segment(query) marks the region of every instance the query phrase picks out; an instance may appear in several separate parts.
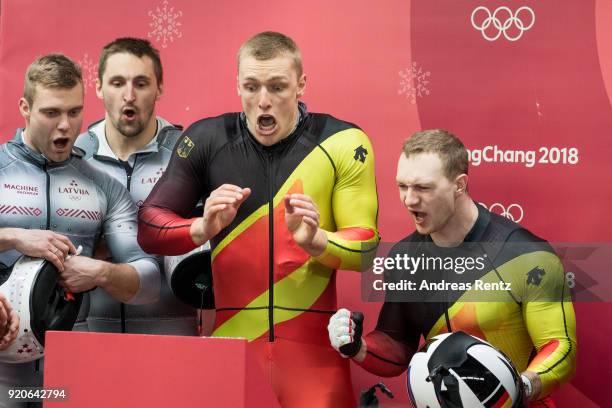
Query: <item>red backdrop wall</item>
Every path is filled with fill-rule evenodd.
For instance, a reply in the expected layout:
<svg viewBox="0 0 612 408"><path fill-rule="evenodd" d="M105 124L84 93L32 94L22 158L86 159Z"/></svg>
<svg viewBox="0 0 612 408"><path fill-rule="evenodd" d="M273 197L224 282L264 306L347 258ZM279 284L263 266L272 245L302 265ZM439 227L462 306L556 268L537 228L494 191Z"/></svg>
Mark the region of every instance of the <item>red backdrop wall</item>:
<svg viewBox="0 0 612 408"><path fill-rule="evenodd" d="M446 128L458 135L472 152L470 191L474 198L553 242L608 242L611 223L606 213L612 193L609 132L612 127L612 2L590 0L490 1L485 2L442 0L417 1L313 0L306 2L273 0L263 3L237 1L133 0L129 2L82 0L2 0L0 7L0 140L7 140L23 122L17 110L25 68L38 55L59 50L79 61L84 71L86 90L85 124L103 117L103 104L97 99L93 87L100 47L119 36L148 37L161 51L165 72L165 93L158 107L159 115L186 126L197 119L241 108L235 89L235 53L243 40L262 30L277 30L292 36L301 47L308 79L305 99L311 111L324 111L360 125L373 140L377 163L377 178L380 203L379 225L384 241L394 241L408 234L413 228L398 198L394 183L395 165L403 139L420 128ZM556 393L559 407L603 407L612 397L609 385L612 373L607 336L612 328L612 305L604 302L576 303L578 322L578 372L571 384ZM338 286L340 305L366 311L366 328L372 328L380 305L361 303L358 274L341 272ZM353 367L355 391L370 385L379 379ZM397 395L394 405L405 403L405 376L387 382ZM510 160L519 154L494 155L493 150L527 152L524 160Z"/></svg>

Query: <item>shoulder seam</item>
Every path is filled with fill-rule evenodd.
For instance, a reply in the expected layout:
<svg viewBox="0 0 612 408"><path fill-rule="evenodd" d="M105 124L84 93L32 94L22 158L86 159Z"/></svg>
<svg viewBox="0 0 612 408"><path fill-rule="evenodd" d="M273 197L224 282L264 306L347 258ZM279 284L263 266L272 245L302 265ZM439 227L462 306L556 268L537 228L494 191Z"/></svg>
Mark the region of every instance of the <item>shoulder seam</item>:
<svg viewBox="0 0 612 408"><path fill-rule="evenodd" d="M320 143L317 143L317 147L319 147L327 157L329 160L332 167L334 171L335 179L337 176L337 168L332 158L325 148L322 147Z"/></svg>

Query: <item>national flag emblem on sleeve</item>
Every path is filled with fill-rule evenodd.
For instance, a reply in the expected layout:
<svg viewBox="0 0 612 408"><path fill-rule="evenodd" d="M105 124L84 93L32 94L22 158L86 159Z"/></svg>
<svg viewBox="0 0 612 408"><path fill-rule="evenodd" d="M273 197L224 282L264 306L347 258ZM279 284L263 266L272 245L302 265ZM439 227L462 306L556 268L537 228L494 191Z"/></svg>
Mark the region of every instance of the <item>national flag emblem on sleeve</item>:
<svg viewBox="0 0 612 408"><path fill-rule="evenodd" d="M191 139L189 137L185 136L180 143L177 149L177 155L182 158L187 158L190 153L194 147L195 145Z"/></svg>

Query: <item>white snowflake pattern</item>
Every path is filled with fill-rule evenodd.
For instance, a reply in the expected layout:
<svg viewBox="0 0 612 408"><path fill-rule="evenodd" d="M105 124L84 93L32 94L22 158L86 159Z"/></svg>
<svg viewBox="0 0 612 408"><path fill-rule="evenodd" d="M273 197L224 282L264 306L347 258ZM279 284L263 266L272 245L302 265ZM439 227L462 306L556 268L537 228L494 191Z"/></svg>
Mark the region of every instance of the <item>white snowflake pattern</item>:
<svg viewBox="0 0 612 408"><path fill-rule="evenodd" d="M402 70L399 72L400 80L400 86L398 92L399 95L404 95L409 100L411 104L416 104L417 97L421 98L431 93L427 87L430 81L431 71L424 71L423 68L418 65L417 62L413 62L411 66Z"/></svg>
<svg viewBox="0 0 612 408"><path fill-rule="evenodd" d="M175 10L174 6L171 6L168 0L164 0L156 9L148 12L148 14L153 20L148 24L153 30L147 33L149 38L155 38L155 41L161 42L161 48L167 48L169 42L174 42L174 40L182 37L182 33L179 28L183 25L178 20L182 17L183 12L179 10Z"/></svg>
<svg viewBox="0 0 612 408"><path fill-rule="evenodd" d="M89 54L84 54L83 60L78 60L78 63L81 68L84 88L86 93L89 87L94 87L96 78L97 78L98 64L93 61L88 55Z"/></svg>

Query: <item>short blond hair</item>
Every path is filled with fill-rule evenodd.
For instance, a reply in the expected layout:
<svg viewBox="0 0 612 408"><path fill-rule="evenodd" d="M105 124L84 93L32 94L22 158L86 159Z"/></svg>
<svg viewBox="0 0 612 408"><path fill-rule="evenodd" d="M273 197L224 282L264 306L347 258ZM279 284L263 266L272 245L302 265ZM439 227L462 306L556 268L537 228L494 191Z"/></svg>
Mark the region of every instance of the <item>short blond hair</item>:
<svg viewBox="0 0 612 408"><path fill-rule="evenodd" d="M259 33L252 37L242 44L237 55L237 63L239 69L241 57L245 55L251 56L258 60L269 60L284 54L292 56L298 79L302 76L303 70L301 55L300 51L296 43L290 37L278 32L268 31Z"/></svg>
<svg viewBox="0 0 612 408"><path fill-rule="evenodd" d="M408 158L410 155L422 153L433 153L438 154L442 162L445 176L451 181L460 174L468 174L468 152L461 140L451 133L442 129L432 129L416 132L403 143L403 154Z"/></svg>
<svg viewBox="0 0 612 408"><path fill-rule="evenodd" d="M35 95L36 85L40 85L46 88L61 89L71 89L79 83L82 83L82 77L81 70L77 64L65 55L58 53L41 56L28 66L25 76L25 80L23 96L31 106Z"/></svg>

